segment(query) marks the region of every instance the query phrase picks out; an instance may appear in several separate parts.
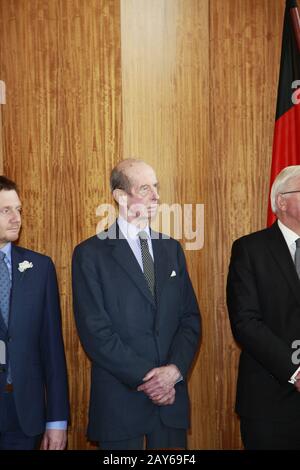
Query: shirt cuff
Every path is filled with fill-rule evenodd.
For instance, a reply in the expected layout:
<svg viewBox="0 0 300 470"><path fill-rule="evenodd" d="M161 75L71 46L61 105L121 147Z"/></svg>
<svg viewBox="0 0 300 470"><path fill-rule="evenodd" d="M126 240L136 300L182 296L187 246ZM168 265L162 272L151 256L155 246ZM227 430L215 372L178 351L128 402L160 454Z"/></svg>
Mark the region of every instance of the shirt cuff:
<svg viewBox="0 0 300 470"><path fill-rule="evenodd" d="M297 376L300 370L300 366L294 373L291 377L288 382L292 384L295 384L296 380L296 376Z"/></svg>
<svg viewBox="0 0 300 470"><path fill-rule="evenodd" d="M183 377L181 374L180 377L176 380L175 385L180 382L183 381Z"/></svg>
<svg viewBox="0 0 300 470"><path fill-rule="evenodd" d="M46 429L50 429L65 430L67 429L67 421L56 421L52 422L47 422L46 425Z"/></svg>

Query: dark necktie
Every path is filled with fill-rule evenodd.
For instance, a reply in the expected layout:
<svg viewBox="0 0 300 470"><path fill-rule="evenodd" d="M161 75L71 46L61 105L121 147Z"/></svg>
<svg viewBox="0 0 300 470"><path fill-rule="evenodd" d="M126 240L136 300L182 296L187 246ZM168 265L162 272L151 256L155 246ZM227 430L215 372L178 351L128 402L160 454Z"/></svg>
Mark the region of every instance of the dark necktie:
<svg viewBox="0 0 300 470"><path fill-rule="evenodd" d="M140 239L141 250L143 266L143 271L148 285L153 297L155 298L155 284L154 263L149 250L147 238L147 233L143 231L141 231L138 235Z"/></svg>
<svg viewBox="0 0 300 470"><path fill-rule="evenodd" d="M300 280L300 238L299 238L295 241L296 245L295 260L295 264L296 270L299 278Z"/></svg>
<svg viewBox="0 0 300 470"><path fill-rule="evenodd" d="M10 301L11 282L8 268L6 263L4 259L6 254L0 251L0 308L2 316L6 326L8 326L9 315Z"/></svg>

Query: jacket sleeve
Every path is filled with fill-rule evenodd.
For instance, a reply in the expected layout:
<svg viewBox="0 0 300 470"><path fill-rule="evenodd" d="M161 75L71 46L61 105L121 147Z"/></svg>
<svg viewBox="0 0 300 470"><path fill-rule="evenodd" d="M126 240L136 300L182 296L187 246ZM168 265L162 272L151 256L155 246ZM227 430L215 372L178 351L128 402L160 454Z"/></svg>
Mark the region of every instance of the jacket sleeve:
<svg viewBox="0 0 300 470"><path fill-rule="evenodd" d="M79 245L75 250L73 256L72 268L74 313L78 332L80 338L84 349L95 365L105 369L119 380L131 388L135 388L141 383L143 378L150 369L154 367L153 364L139 355L123 341L113 327L109 314L105 309L103 291L95 260L94 252Z"/></svg>
<svg viewBox="0 0 300 470"><path fill-rule="evenodd" d="M62 331L60 306L58 288L56 274L54 265L50 258L48 258L47 272L44 305L44 313L40 341L40 347L46 386L46 402L47 408L46 421L48 422L69 420L69 405L66 364L63 340Z"/></svg>
<svg viewBox="0 0 300 470"><path fill-rule="evenodd" d="M261 304L257 287L257 282L259 282L254 273L253 262L250 257L248 247L245 239L239 239L233 244L227 284L227 303L231 326L234 337L240 344L242 348L246 352L262 365L265 369L283 383L287 383L289 379L298 367L292 363L291 356L292 355L291 348L283 340L274 333L264 320L264 315L261 309ZM265 295L272 295L272 292L266 292Z"/></svg>
<svg viewBox="0 0 300 470"><path fill-rule="evenodd" d="M180 312L180 319L179 326L172 342L169 355L168 362L177 366L184 378L186 378L189 369L199 346L201 331L201 318L196 297L187 271L185 257L182 248L178 242L177 247L178 264L179 264L182 289Z"/></svg>

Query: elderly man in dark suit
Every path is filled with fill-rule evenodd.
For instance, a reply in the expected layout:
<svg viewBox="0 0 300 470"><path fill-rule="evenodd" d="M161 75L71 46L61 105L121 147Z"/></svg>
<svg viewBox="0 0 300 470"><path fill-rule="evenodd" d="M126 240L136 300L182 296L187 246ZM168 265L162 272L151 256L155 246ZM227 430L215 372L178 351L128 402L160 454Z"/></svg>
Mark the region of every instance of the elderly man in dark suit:
<svg viewBox="0 0 300 470"><path fill-rule="evenodd" d="M27 450L36 448L42 438L42 448L59 450L65 448L67 422L69 411L66 368L61 326L59 300L55 269L51 259L38 253L17 246L13 244L18 238L21 225L21 204L15 183L0 175L0 335L1 347L0 372L0 450L18 449Z"/></svg>
<svg viewBox="0 0 300 470"><path fill-rule="evenodd" d="M149 222L156 213L159 199L157 178L152 168L140 160L128 159L121 162L111 173L111 187L115 201L119 204L119 218L108 230L81 243L75 250L73 258L73 289L75 317L80 338L84 347L92 362L91 391L88 433L89 438L99 442L102 449L142 449L145 435L147 448L186 448L186 430L189 426L189 405L187 387L187 375L198 347L200 328L200 317L196 298L187 272L184 255L179 243L172 239L165 239L150 229Z"/></svg>
<svg viewBox="0 0 300 470"><path fill-rule="evenodd" d="M299 364L300 313L300 166L292 166L284 169L275 179L271 192L272 211L277 215L277 221L269 228L241 238L233 243L227 286L228 308L233 332L242 349L240 360L237 390L236 410L241 419L241 436L246 449L300 449L300 374L298 370Z"/></svg>

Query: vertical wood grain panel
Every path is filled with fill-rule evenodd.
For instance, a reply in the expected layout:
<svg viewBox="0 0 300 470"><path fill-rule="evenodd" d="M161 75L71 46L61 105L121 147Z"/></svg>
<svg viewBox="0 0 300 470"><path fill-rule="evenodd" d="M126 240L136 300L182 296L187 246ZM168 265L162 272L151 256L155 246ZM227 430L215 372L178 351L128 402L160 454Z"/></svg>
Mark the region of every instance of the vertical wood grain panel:
<svg viewBox="0 0 300 470"><path fill-rule="evenodd" d="M0 174L4 173L3 172L3 145L2 126L2 108L5 104L6 103L5 82L0 78ZM0 52L1 50L1 44L0 46ZM0 54L1 56L1 51Z"/></svg>
<svg viewBox="0 0 300 470"><path fill-rule="evenodd" d="M69 371L72 420L69 436L69 449L89 448L85 438L89 385L89 366L78 340L73 321L70 279L70 261L74 244L95 233L97 221L95 210L98 204L111 201L108 185L109 172L115 162L130 155L143 158L155 167L162 184L162 203L205 203L205 237L203 250L186 252L188 266L200 304L203 318L203 342L189 385L191 396L192 428L189 438L189 448L216 449L240 448L238 422L233 409L234 405L238 352L230 331L225 304L225 286L231 243L236 237L265 226L283 13L285 0L120 0L0 0L0 79L7 83L7 105L1 106L4 172L19 183L24 204L24 227L20 243L49 254L57 266L61 296L64 333Z"/></svg>
<svg viewBox="0 0 300 470"><path fill-rule="evenodd" d="M225 303L225 287L232 241L238 237L266 226L267 204L273 132L275 113L284 0L215 0L210 3L210 143L210 160L211 164L209 176L211 190L209 201L209 221L211 228L209 239L210 252L206 254L210 259L209 285L205 285L210 295L210 313L213 317L215 328L208 332L217 352L217 359L213 371L217 390L216 419L219 448L237 448L241 445L239 437L239 423L234 413L237 367L239 351L232 338Z"/></svg>
<svg viewBox="0 0 300 470"><path fill-rule="evenodd" d="M3 174L3 144L2 127L2 106L0 103L0 174Z"/></svg>
<svg viewBox="0 0 300 470"><path fill-rule="evenodd" d="M95 210L100 203L109 200L108 178L111 167L120 157L121 128L120 29L119 2L112 0L0 0L0 35L1 51L0 76L7 83L7 103L3 112L4 162L5 173L19 183L24 203L24 228L19 242L33 249L45 252L53 258L57 268L60 289L65 343L67 354L72 412L72 423L69 434L69 448L83 448L87 446L85 437L89 394L89 364L79 343L73 320L71 295L70 268L72 250L79 241L95 234L97 222Z"/></svg>

